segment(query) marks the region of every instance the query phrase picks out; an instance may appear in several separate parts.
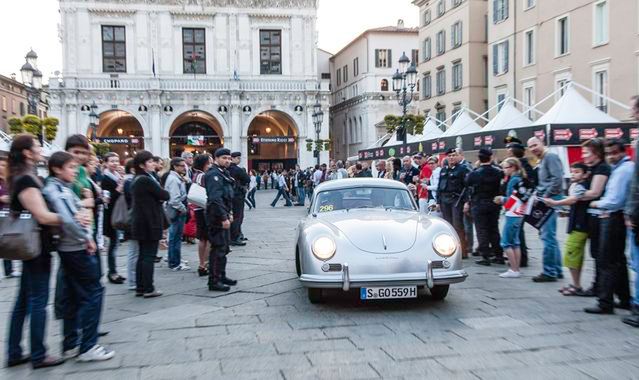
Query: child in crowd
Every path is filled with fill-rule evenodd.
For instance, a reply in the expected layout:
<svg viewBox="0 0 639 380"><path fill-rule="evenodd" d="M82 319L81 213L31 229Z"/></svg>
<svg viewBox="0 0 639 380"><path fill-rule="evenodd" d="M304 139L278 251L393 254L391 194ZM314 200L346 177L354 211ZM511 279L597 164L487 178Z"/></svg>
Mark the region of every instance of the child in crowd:
<svg viewBox="0 0 639 380"><path fill-rule="evenodd" d="M550 206L570 206L569 220L568 225L568 235L565 244L564 264L570 271L573 283L559 290L563 295L568 296L578 295L583 292L580 281L583 262L585 245L588 239L588 219L587 212L589 201L581 201L587 190L586 185L589 175L588 166L583 163L579 162L571 165L571 184L568 197L560 200L555 200L545 197L544 202Z"/></svg>

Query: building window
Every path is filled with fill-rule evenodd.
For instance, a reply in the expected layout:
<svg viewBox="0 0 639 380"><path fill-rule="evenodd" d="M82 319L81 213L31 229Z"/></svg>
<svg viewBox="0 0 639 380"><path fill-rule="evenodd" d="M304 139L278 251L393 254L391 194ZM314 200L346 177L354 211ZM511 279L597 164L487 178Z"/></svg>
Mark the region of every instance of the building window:
<svg viewBox="0 0 639 380"><path fill-rule="evenodd" d="M346 84L348 81L348 67L346 64L343 68L343 82Z"/></svg>
<svg viewBox="0 0 639 380"><path fill-rule="evenodd" d="M428 37L423 41L423 50L422 48L423 61L429 61L431 58L431 52L432 44L431 39L432 38Z"/></svg>
<svg viewBox="0 0 639 380"><path fill-rule="evenodd" d="M446 49L445 44L445 32L446 31L442 30L437 33L436 41L437 47L436 45L437 50L437 54L440 55L444 54Z"/></svg>
<svg viewBox="0 0 639 380"><path fill-rule="evenodd" d="M445 68L441 67L437 69L436 78L436 87L437 95L441 95L445 94L446 90L446 79Z"/></svg>
<svg viewBox="0 0 639 380"><path fill-rule="evenodd" d="M452 25L451 28L451 42L452 48L456 48L462 45L462 22L458 21Z"/></svg>
<svg viewBox="0 0 639 380"><path fill-rule="evenodd" d="M460 4L461 6L461 4L463 0L452 0L451 3L452 1L452 6L454 7L458 7Z"/></svg>
<svg viewBox="0 0 639 380"><path fill-rule="evenodd" d="M497 110L500 111L503 106L505 102L506 95L506 91L505 90L501 90L501 92L498 92L497 95Z"/></svg>
<svg viewBox="0 0 639 380"><path fill-rule="evenodd" d="M359 59L357 58L356 57L353 61L353 77L357 77L359 74Z"/></svg>
<svg viewBox="0 0 639 380"><path fill-rule="evenodd" d="M264 75L273 74L282 74L281 34L281 30L260 30L260 73Z"/></svg>
<svg viewBox="0 0 639 380"><path fill-rule="evenodd" d="M569 32L569 20L568 16L560 17L556 22L556 56L561 56L569 53L569 41L570 37Z"/></svg>
<svg viewBox="0 0 639 380"><path fill-rule="evenodd" d="M493 45L493 72L494 76L501 75L508 72L509 58L509 41L505 41Z"/></svg>
<svg viewBox="0 0 639 380"><path fill-rule="evenodd" d="M453 90L458 90L462 89L463 85L463 67L460 59L457 61L453 62L452 69L452 86Z"/></svg>
<svg viewBox="0 0 639 380"><path fill-rule="evenodd" d="M423 13L422 20L422 26L426 26L430 24L431 22L431 13L430 8Z"/></svg>
<svg viewBox="0 0 639 380"><path fill-rule="evenodd" d="M595 98L595 106L603 112L608 113L608 102L607 98L608 88L608 70L599 70L594 73L594 88L596 93Z"/></svg>
<svg viewBox="0 0 639 380"><path fill-rule="evenodd" d="M524 63L523 61L524 66L531 65L535 63L535 35L534 30L530 29L524 33Z"/></svg>
<svg viewBox="0 0 639 380"><path fill-rule="evenodd" d="M569 79L564 77L565 78L557 79L556 82L556 90L557 92L555 96L556 100L557 100L563 96L567 90L569 81Z"/></svg>
<svg viewBox="0 0 639 380"><path fill-rule="evenodd" d="M187 74L206 74L206 58L205 35L205 29L201 28L182 28L183 46L183 72Z"/></svg>
<svg viewBox="0 0 639 380"><path fill-rule="evenodd" d="M440 0L437 6L438 16L438 17L442 17L446 11L445 2L444 0Z"/></svg>
<svg viewBox="0 0 639 380"><path fill-rule="evenodd" d="M422 98L425 99L429 99L432 95L432 78L430 72L428 72L423 76L422 81Z"/></svg>
<svg viewBox="0 0 639 380"><path fill-rule="evenodd" d="M503 21L508 18L508 4L509 0L493 0L493 23L495 24Z"/></svg>
<svg viewBox="0 0 639 380"><path fill-rule="evenodd" d="M341 69L337 69L336 74L337 82L337 86L340 86L341 84L342 77L341 73Z"/></svg>
<svg viewBox="0 0 639 380"><path fill-rule="evenodd" d="M25 105L22 101L20 104L20 115L23 116L25 115Z"/></svg>
<svg viewBox="0 0 639 380"><path fill-rule="evenodd" d="M388 68L392 67L392 50L388 49L376 49L375 52L375 62L376 68Z"/></svg>
<svg viewBox="0 0 639 380"><path fill-rule="evenodd" d="M411 52L411 61L413 64L414 62L416 66L419 61L419 50L417 49L412 49Z"/></svg>
<svg viewBox="0 0 639 380"><path fill-rule="evenodd" d="M454 123L458 116L459 116L461 109L461 104L458 102L454 103L453 102L453 107L451 115L451 123Z"/></svg>
<svg viewBox="0 0 639 380"><path fill-rule="evenodd" d="M440 122L444 122L446 119L446 114L445 107L440 107L436 109L436 119L440 121Z"/></svg>
<svg viewBox="0 0 639 380"><path fill-rule="evenodd" d="M102 26L102 46L103 68L103 72L111 72L122 73L126 72L126 35L124 26Z"/></svg>
<svg viewBox="0 0 639 380"><path fill-rule="evenodd" d="M2 110L6 112L7 110L7 100L5 96L3 96L2 99Z"/></svg>
<svg viewBox="0 0 639 380"><path fill-rule="evenodd" d="M598 2L594 4L594 45L600 45L608 43L608 31L609 27L608 14L608 1L604 0Z"/></svg>
<svg viewBox="0 0 639 380"><path fill-rule="evenodd" d="M381 82L381 91L384 92L389 91L389 84L387 79L382 79Z"/></svg>
<svg viewBox="0 0 639 380"><path fill-rule="evenodd" d="M536 4L536 0L523 0L524 4L524 10L527 10L533 8Z"/></svg>
<svg viewBox="0 0 639 380"><path fill-rule="evenodd" d="M534 117L532 107L534 106L535 98L534 88L534 84L530 84L528 85L524 85L523 94L523 100L525 107L525 113L528 119L532 121Z"/></svg>

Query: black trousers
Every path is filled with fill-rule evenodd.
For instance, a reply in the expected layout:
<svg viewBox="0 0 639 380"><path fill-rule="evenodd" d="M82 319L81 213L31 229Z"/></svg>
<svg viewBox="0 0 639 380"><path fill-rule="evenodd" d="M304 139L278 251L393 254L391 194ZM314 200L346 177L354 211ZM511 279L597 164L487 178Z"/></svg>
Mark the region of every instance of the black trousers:
<svg viewBox="0 0 639 380"><path fill-rule="evenodd" d="M220 282L224 278L226 277L226 270L227 256L229 252L229 246L230 232L229 230L225 230L219 227L209 228L209 239L210 243L209 260L209 286Z"/></svg>
<svg viewBox="0 0 639 380"><path fill-rule="evenodd" d="M519 238L520 236L520 243L521 259L520 266L523 267L527 267L528 265L528 254L525 235L525 226L525 222L521 224Z"/></svg>
<svg viewBox="0 0 639 380"><path fill-rule="evenodd" d="M500 210L499 206L493 203L492 199L490 200L481 200L478 205L473 205L471 209L477 231L478 251L484 259L488 259L493 256L501 259L503 252L500 245L499 220Z"/></svg>
<svg viewBox="0 0 639 380"><path fill-rule="evenodd" d="M456 201L451 203L445 202L441 202L440 206L443 218L449 223L453 226L460 240L461 244L461 250L465 258L467 251L467 245L464 224L463 202L459 202L458 205Z"/></svg>
<svg viewBox="0 0 639 380"><path fill-rule="evenodd" d="M145 241L138 241L139 247L139 253L136 268L136 291L140 293L151 293L155 290L153 276L154 278L154 273L155 257L156 257L159 245L159 241L155 240L147 240Z"/></svg>
<svg viewBox="0 0 639 380"><path fill-rule="evenodd" d="M626 240L626 229L624 216L622 212L612 213L609 218L601 218L600 221L600 246L598 264L600 272L598 297L599 299L599 306L603 309L610 310L614 308L614 295L616 294L619 299L622 303L629 303L630 299L629 278L628 274L627 261L625 254Z"/></svg>
<svg viewBox="0 0 639 380"><path fill-rule="evenodd" d="M244 216L244 207L245 209L244 203L245 197L243 196L241 197L237 197L233 199L232 205L233 217L233 221L231 224L231 240L237 240L242 236L241 226L243 222Z"/></svg>
<svg viewBox="0 0 639 380"><path fill-rule="evenodd" d="M591 287L595 294L598 294L600 278L601 278L599 257L600 257L599 253L601 250L601 245L602 243L600 238L601 232L601 219L596 215L588 215L588 225L590 244L590 252L591 256L595 261L595 276Z"/></svg>

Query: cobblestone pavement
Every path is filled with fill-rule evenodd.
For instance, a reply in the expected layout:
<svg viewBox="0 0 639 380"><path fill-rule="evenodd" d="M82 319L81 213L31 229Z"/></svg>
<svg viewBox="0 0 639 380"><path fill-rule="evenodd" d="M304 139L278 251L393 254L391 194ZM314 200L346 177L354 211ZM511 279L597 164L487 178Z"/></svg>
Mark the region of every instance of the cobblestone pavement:
<svg viewBox="0 0 639 380"><path fill-rule="evenodd" d="M123 285L107 285L106 304L101 329L111 333L100 342L117 352L116 357L108 362L83 364L70 362L53 369L32 371L28 365L15 369L0 369L0 379L40 378L45 379L313 379L387 378L398 379L505 379L639 379L639 331L621 323L621 311L615 316L594 316L583 313L581 308L594 304L594 300L561 296L557 291L561 284L534 284L529 279L540 270L540 241L532 230L528 235L533 248L530 268L524 270L525 278L517 280L499 279L497 275L504 267L482 267L466 262L470 276L465 283L454 285L444 303L426 299L361 303L355 294L334 296L325 305L311 305L295 275L293 250L296 224L306 213L302 207L273 209L267 205L276 193L261 191L257 195L258 209L246 212L245 233L251 240L246 247L234 249L230 256L228 273L240 283L230 294L208 293L205 280L190 272L171 273L164 265L157 268L155 278L164 297L147 300L137 298ZM16 290L17 279L3 279L0 283L0 315L6 327ZM51 352L58 354L60 343L60 324L56 321L50 321L47 341ZM195 246L186 246L185 256L193 266L197 265ZM0 330L1 360L5 363L7 330ZM124 273L126 248L121 248L118 263ZM592 277L592 264L589 260L586 282Z"/></svg>

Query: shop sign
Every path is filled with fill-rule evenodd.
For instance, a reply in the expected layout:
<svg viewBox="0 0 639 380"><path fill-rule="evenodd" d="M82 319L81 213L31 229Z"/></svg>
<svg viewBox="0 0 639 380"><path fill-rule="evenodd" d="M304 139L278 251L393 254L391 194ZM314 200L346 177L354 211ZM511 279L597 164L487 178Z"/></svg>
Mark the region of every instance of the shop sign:
<svg viewBox="0 0 639 380"><path fill-rule="evenodd" d="M112 137L101 137L103 138L98 138L98 141L102 143L106 143L112 145L122 145L137 144L139 140L139 139L134 138Z"/></svg>
<svg viewBox="0 0 639 380"><path fill-rule="evenodd" d="M294 136L261 136L259 137L253 137L252 140L254 144L294 144L296 139Z"/></svg>

